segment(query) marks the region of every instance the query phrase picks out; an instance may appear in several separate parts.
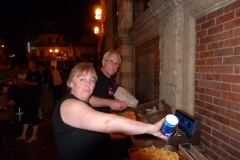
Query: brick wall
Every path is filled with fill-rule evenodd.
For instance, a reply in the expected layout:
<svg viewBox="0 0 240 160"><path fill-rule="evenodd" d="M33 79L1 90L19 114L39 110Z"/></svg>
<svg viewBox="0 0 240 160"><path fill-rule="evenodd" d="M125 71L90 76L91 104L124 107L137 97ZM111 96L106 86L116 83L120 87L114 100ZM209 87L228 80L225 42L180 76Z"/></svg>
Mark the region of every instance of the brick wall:
<svg viewBox="0 0 240 160"><path fill-rule="evenodd" d="M138 100L139 100L139 104L141 103L145 103L154 100L159 99L159 87L160 83L159 79L160 65L160 61L159 57L160 53L159 48L159 36L158 36L146 41L138 46L136 46L135 51L136 54L135 59L136 63L135 78L135 85L136 90L135 95ZM145 56L151 55L149 54L153 54L154 58L153 57L153 61L150 61L146 62L146 64L153 65L153 69L154 69L153 73L153 77L150 78L152 79L148 79L146 83L153 83L153 97L150 97L148 92L144 93L140 92L140 91L139 87L147 87L148 85L149 84L139 86L140 83L139 77L141 73L140 74L139 67L139 61L140 57ZM150 93L150 89L146 88L144 89L149 90Z"/></svg>
<svg viewBox="0 0 240 160"><path fill-rule="evenodd" d="M195 116L199 118L202 122L201 143L200 147L212 156L214 160L228 160L226 159L237 160L240 156L240 2L239 0L221 8L220 8L208 14L196 19L196 46L195 91Z"/></svg>

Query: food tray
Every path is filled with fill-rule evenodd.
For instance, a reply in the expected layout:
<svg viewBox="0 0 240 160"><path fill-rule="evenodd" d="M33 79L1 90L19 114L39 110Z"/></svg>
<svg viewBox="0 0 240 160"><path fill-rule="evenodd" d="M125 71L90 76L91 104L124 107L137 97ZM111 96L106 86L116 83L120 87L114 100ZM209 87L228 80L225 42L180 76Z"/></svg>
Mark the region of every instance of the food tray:
<svg viewBox="0 0 240 160"><path fill-rule="evenodd" d="M131 159L131 160L137 160L135 159L134 159L133 154L133 152L135 152L141 149L147 148L145 147L138 147L136 148L132 148L128 149L128 152ZM181 157L181 153L180 155L179 152L173 147L175 149L169 148L168 148L163 145L164 146L156 146L156 148L164 148L169 149L169 150L177 153L179 158L178 160L184 160L182 156ZM149 158L148 160L150 160Z"/></svg>
<svg viewBox="0 0 240 160"><path fill-rule="evenodd" d="M135 112L137 120L142 122L149 123L153 124L157 122L161 119L165 117L167 114L171 114L171 107L165 100L161 99L162 100L156 100L139 105L135 107ZM149 114L148 113L147 109L153 109L155 106L158 111L157 112Z"/></svg>

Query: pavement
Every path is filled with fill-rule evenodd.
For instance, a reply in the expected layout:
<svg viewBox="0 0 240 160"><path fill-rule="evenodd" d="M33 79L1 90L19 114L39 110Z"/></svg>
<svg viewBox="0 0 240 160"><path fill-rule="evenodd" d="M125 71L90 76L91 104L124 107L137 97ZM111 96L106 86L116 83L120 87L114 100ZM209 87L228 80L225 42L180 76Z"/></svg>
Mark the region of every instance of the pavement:
<svg viewBox="0 0 240 160"><path fill-rule="evenodd" d="M52 129L52 119L51 121L53 111L51 111L43 115L43 119L42 123L39 127L38 134L37 133L38 139L34 141L31 143L26 143L25 141L21 140L16 140L16 156L17 160L32 160L30 159L37 160L58 160L58 156L57 149L56 147ZM116 137L118 138L113 138L112 137L115 151L115 156L114 160L129 160L128 154L128 150L131 145L129 138ZM8 148L4 148L4 152L5 154L3 158L2 159L7 160L14 160L14 155L12 150ZM22 125L20 124L16 124L15 130L16 132L15 138L16 137L20 136L22 131ZM12 141L11 136L6 136L8 137L4 137L4 144L11 144ZM32 127L30 124L27 134L27 139L31 137L32 131Z"/></svg>
<svg viewBox="0 0 240 160"><path fill-rule="evenodd" d="M32 160L30 159L39 160L57 160L58 156L54 138L52 130L52 123L51 119L52 115L52 111L49 112L43 115L43 119L42 123L39 127L38 134L37 133L38 139L34 141L31 143L25 143L27 142L21 140L19 141L16 140L16 154L17 160ZM8 149L4 149L4 153L7 153L3 156L4 160L14 160L14 156L13 152L9 152ZM22 127L19 123L16 128L16 137L21 135ZM27 139L31 137L32 131L32 126L29 126L29 128L27 134ZM12 137L8 137L3 141L8 141Z"/></svg>

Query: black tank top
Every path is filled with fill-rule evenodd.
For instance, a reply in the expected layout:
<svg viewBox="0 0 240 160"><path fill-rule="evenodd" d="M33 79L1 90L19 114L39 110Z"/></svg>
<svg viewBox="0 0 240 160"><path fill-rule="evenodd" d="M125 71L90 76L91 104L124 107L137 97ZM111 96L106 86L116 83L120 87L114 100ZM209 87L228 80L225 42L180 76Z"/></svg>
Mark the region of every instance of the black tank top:
<svg viewBox="0 0 240 160"><path fill-rule="evenodd" d="M54 111L52 119L53 125L53 132L54 134L57 147L60 160L61 159L67 159L76 160L74 159L83 160L108 160L113 159L111 154L113 153L112 147L111 144L111 139L109 134L102 133L90 131L73 127L63 122L63 121L60 114L60 108L63 101L69 99L74 99L78 100L75 96L71 94L66 94L62 99L57 105ZM89 105L88 103L89 107L92 107Z"/></svg>

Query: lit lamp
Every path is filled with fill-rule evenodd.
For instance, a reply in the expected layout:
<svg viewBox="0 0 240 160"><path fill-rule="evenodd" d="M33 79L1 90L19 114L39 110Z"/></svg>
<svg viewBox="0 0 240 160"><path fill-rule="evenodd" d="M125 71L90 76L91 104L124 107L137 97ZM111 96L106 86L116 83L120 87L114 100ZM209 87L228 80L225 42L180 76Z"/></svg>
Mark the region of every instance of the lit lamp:
<svg viewBox="0 0 240 160"><path fill-rule="evenodd" d="M52 57L52 49L50 49L49 52L49 57Z"/></svg>
<svg viewBox="0 0 240 160"><path fill-rule="evenodd" d="M101 20L102 14L102 10L98 8L97 10L96 8L95 15L95 19L97 20Z"/></svg>
<svg viewBox="0 0 240 160"><path fill-rule="evenodd" d="M99 29L100 28L96 27L94 29L94 34L98 35L99 33Z"/></svg>

